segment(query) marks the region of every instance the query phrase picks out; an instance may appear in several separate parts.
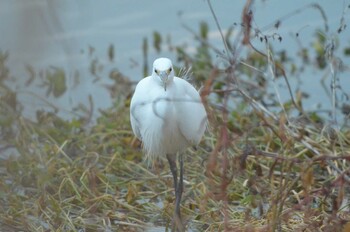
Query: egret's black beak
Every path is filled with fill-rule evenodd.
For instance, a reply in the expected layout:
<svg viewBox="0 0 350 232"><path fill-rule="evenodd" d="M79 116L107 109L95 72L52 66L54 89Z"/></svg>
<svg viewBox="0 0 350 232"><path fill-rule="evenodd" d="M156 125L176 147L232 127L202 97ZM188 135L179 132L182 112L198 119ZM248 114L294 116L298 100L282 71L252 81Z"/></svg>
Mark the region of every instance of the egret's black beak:
<svg viewBox="0 0 350 232"><path fill-rule="evenodd" d="M167 71L163 71L159 73L159 75L161 79L162 83L163 82L164 89L166 92L166 85L168 81L168 75Z"/></svg>

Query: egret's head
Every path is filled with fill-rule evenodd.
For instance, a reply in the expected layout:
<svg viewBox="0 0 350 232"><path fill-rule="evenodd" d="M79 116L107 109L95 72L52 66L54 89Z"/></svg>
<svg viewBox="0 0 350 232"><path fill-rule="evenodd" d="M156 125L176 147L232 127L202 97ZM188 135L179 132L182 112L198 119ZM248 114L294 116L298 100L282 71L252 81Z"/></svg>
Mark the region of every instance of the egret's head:
<svg viewBox="0 0 350 232"><path fill-rule="evenodd" d="M172 80L174 76L174 72L171 60L167 58L159 58L155 60L153 64L153 71L152 76L159 78L164 87L165 92L166 90L167 84Z"/></svg>

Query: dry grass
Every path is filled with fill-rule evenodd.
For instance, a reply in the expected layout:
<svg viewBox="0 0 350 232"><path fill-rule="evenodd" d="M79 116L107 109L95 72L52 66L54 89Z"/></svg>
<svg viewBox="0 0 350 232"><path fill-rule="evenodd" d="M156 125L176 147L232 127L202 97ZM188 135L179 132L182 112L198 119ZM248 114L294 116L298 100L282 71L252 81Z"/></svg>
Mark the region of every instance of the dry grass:
<svg viewBox="0 0 350 232"><path fill-rule="evenodd" d="M216 231L220 230L249 231L330 231L332 227L340 230L349 219L347 202L348 196L348 189L350 133L347 131L330 134L318 128L303 124L299 127L292 127L253 111L249 113L236 115L226 134L220 126L208 132L197 151L189 150L185 162L185 189L182 211L188 226L194 231ZM0 179L1 208L0 212L1 228L14 231L22 230L29 231L142 231L146 228L155 225L167 226L171 220L173 201L172 178L166 163L160 162L152 168L146 166L142 161L142 153L138 144L133 141L133 136L130 130L127 107L122 107L105 113L94 127L87 131L82 129L79 121L65 122L52 115L46 115L45 119L52 123L35 123L19 118L16 125L19 132L14 140L14 146L20 153L19 157L1 160ZM57 124L61 124L61 131L57 131Z"/></svg>

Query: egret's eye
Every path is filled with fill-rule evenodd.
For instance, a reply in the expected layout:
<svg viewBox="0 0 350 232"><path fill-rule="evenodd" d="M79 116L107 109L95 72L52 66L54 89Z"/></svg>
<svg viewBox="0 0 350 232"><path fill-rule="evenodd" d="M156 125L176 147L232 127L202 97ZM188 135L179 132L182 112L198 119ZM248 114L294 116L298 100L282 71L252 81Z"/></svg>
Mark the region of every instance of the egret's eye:
<svg viewBox="0 0 350 232"><path fill-rule="evenodd" d="M167 71L167 72L169 75L172 70L172 68L169 68Z"/></svg>
<svg viewBox="0 0 350 232"><path fill-rule="evenodd" d="M158 74L158 70L156 69L154 70L156 74Z"/></svg>

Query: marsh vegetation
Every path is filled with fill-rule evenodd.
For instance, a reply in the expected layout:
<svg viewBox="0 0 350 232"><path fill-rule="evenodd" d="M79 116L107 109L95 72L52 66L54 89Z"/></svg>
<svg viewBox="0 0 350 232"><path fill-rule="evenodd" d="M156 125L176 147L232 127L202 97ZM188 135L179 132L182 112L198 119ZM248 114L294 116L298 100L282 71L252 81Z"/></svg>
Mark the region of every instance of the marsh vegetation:
<svg viewBox="0 0 350 232"><path fill-rule="evenodd" d="M340 44L338 38L347 32L345 17L350 6L345 5L343 15L339 15L339 28L329 28L325 10L317 4L312 4L299 11L317 10L324 25L321 29L308 27L314 34L311 44L303 44L303 28L291 35L300 46L294 54L287 53L283 46L284 37L278 33L286 18L278 19L266 29L256 27L251 1L247 1L242 11L242 19L223 31L217 21L222 44L218 47L212 43L208 35L211 29L204 21L195 30L184 25L192 36L196 45L194 51L188 52L186 45L176 46L156 32L143 45L145 75L149 73L147 55L150 49L161 54L164 48L176 55L174 62L178 74L182 68L192 68L185 74L197 88L201 88L201 95L207 111L210 125L202 141L196 150L190 148L185 154L185 187L181 212L188 229L192 231L350 231L349 197L350 165L350 132L349 127L350 105L349 100L350 86L341 85L341 79L349 75L350 44ZM71 115L68 119L58 114L63 110L49 103L46 109L35 111L36 118L28 118L23 115L24 104L18 96L19 91L25 91L16 87L16 78L6 64L10 53L1 50L0 57L0 227L2 231L143 231L149 228L169 228L173 211L174 199L171 174L166 162L161 160L150 167L143 161L141 143L134 138L129 121L129 105L134 83L116 69L106 70L97 59L92 59L89 71L99 81L103 73L108 73L109 86L104 86L113 102L113 107L99 111L98 116L91 114L96 107L92 98L89 105L82 105L70 110ZM28 76L24 86L36 85L45 90L45 95L39 98L59 98L67 93L67 74L58 67L49 67L39 73L28 66ZM324 82L331 105L330 109L304 107L310 93L299 90L307 69L320 76L319 80ZM111 45L106 52L107 59L113 59L116 53ZM287 17L299 17L296 11ZM298 83L292 88L290 82Z"/></svg>

